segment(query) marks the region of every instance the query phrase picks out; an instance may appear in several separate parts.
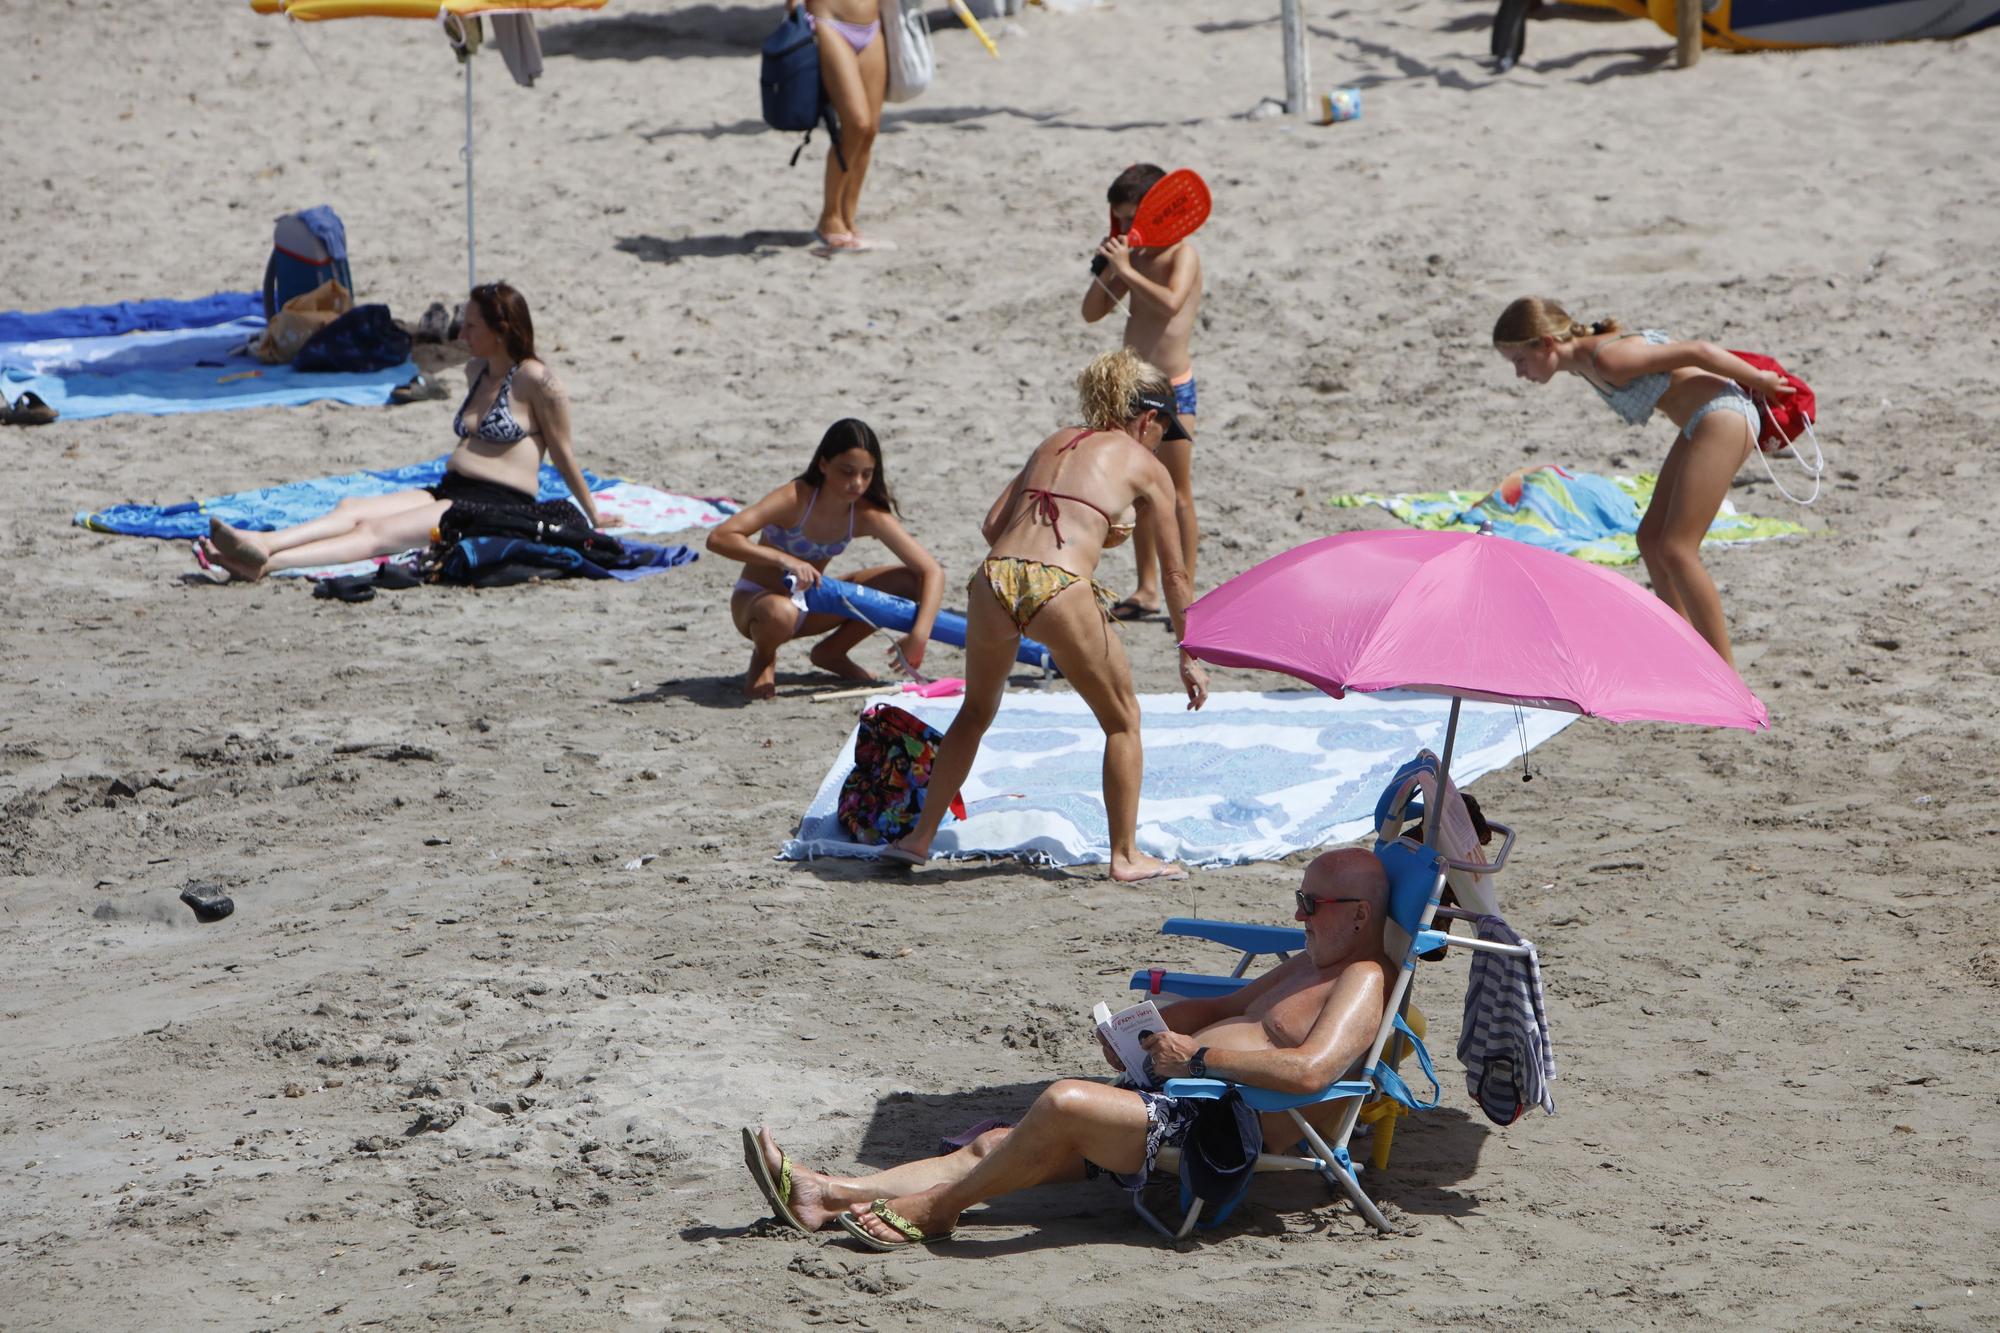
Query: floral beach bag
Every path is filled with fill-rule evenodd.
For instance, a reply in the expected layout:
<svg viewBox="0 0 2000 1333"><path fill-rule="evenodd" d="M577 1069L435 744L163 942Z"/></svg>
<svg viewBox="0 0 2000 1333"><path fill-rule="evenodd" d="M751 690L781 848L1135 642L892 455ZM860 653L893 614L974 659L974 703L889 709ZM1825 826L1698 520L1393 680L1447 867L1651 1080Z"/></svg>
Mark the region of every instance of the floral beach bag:
<svg viewBox="0 0 2000 1333"><path fill-rule="evenodd" d="M904 835L914 826L921 812L936 751L943 736L910 713L889 703L870 706L861 716L855 743L855 765L842 786L837 806L838 823L856 842L871 845L884 844ZM967 818L963 799L954 796L949 810L959 819Z"/></svg>

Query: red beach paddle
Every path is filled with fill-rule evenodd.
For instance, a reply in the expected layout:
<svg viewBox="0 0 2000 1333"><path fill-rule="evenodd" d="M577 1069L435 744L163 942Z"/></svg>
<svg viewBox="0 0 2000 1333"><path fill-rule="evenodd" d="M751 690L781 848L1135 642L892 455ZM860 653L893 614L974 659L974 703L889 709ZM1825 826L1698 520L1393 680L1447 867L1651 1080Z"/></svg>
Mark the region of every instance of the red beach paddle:
<svg viewBox="0 0 2000 1333"><path fill-rule="evenodd" d="M1170 173L1157 182L1142 199L1126 238L1133 247L1160 248L1176 244L1200 228L1209 217L1212 203L1210 192L1203 179L1191 169L1179 169Z"/></svg>
<svg viewBox="0 0 2000 1333"><path fill-rule="evenodd" d="M1124 239L1133 247L1163 248L1179 243L1200 228L1210 216L1212 202L1210 192L1204 180L1192 169L1178 169L1161 178L1142 199ZM1113 295L1115 308L1124 309L1124 300L1112 294L1108 285L1094 272L1093 277L1108 295Z"/></svg>

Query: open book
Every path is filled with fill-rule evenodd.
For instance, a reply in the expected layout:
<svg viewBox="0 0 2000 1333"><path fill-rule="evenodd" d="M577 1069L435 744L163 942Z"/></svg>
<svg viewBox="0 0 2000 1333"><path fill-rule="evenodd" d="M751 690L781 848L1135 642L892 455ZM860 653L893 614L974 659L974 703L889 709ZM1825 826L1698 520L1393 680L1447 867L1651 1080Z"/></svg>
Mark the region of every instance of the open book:
<svg viewBox="0 0 2000 1333"><path fill-rule="evenodd" d="M1152 1000L1147 999L1114 1014L1106 1003L1098 1003L1091 1013L1099 1032L1123 1065L1130 1080L1140 1088L1154 1087L1154 1081L1147 1075L1146 1050L1139 1039L1144 1035L1163 1033L1170 1030Z"/></svg>

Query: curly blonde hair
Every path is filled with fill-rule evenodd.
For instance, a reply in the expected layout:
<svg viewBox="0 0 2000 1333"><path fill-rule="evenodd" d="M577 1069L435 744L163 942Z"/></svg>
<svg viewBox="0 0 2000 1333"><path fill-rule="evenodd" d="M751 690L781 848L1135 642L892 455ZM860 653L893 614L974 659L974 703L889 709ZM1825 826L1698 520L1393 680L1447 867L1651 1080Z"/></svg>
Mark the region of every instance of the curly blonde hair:
<svg viewBox="0 0 2000 1333"><path fill-rule="evenodd" d="M1096 357L1077 378L1079 402L1085 425L1097 430L1117 430L1147 410L1136 401L1142 395L1172 400L1173 388L1168 376L1126 347Z"/></svg>
<svg viewBox="0 0 2000 1333"><path fill-rule="evenodd" d="M1498 347L1531 343L1548 336L1559 342L1567 342L1579 337L1618 332L1621 327L1617 319L1606 319L1587 324L1575 319L1553 300L1525 296L1509 304L1495 323L1492 342Z"/></svg>

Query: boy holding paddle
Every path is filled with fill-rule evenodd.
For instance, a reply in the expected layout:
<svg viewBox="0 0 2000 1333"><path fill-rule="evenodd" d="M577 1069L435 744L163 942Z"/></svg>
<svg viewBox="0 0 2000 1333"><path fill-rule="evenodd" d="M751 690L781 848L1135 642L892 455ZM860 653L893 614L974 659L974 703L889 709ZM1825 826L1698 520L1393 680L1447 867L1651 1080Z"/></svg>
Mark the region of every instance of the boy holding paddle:
<svg viewBox="0 0 2000 1333"><path fill-rule="evenodd" d="M1093 279L1083 299L1082 316L1087 323L1095 323L1130 299L1123 342L1139 356L1167 373L1174 385L1176 414L1191 438L1195 429L1197 390L1190 354L1191 332L1199 311L1202 287L1200 259L1187 234L1207 216L1207 190L1191 172L1169 174L1152 164L1137 164L1120 173L1109 188L1110 232L1091 261ZM1156 453L1173 479L1183 564L1192 584L1199 533L1191 481L1192 438L1164 443ZM1161 565L1153 534L1142 525L1134 541L1139 580L1137 590L1111 610L1117 620L1135 620L1159 614L1162 603ZM1147 208L1148 197L1164 179L1169 187ZM1191 192L1178 188L1186 178L1192 180ZM1156 236L1170 243L1149 243Z"/></svg>

